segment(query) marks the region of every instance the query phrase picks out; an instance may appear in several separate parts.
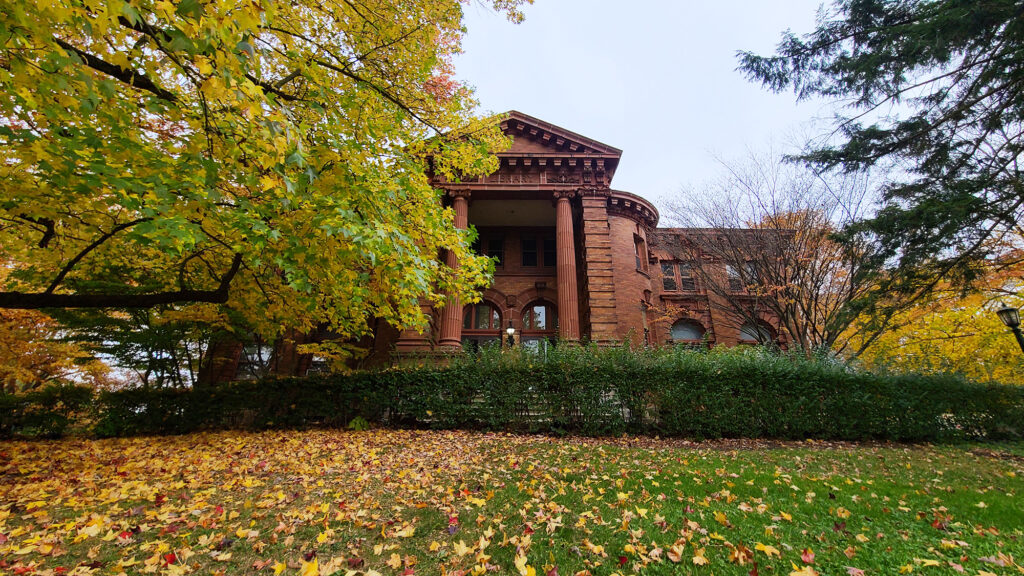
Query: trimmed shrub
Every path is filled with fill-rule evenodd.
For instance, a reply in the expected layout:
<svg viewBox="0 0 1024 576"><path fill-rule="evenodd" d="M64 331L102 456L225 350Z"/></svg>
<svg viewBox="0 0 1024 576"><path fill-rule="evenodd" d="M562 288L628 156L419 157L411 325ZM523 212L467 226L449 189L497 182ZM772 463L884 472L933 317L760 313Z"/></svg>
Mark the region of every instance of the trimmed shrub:
<svg viewBox="0 0 1024 576"><path fill-rule="evenodd" d="M50 385L34 390L17 394L0 393L0 437L55 438L63 436L71 425L78 423L84 424L88 418L87 411L93 398L92 390L86 387L66 385Z"/></svg>
<svg viewBox="0 0 1024 576"><path fill-rule="evenodd" d="M853 370L825 356L812 358L751 347L712 350L599 348L589 346L553 348L543 353L489 349L475 355L455 356L448 365L234 383L193 389L129 389L95 394L81 388L54 388L17 396L0 396L0 435L59 436L72 424L82 427L89 421L96 436L178 434L200 430L292 428L319 426L343 428L353 422L444 429L463 428L560 434L615 435L629 432L693 438L744 437L752 438L931 441L1020 439L1024 434L1024 388L973 383L952 375L879 374ZM91 402L92 414L83 409Z"/></svg>

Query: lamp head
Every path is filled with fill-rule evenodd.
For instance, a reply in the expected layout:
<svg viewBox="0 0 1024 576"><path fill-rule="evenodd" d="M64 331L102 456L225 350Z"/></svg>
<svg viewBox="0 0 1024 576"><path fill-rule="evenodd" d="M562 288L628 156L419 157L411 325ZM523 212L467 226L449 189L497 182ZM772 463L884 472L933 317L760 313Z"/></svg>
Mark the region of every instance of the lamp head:
<svg viewBox="0 0 1024 576"><path fill-rule="evenodd" d="M1004 304L1002 308L998 309L996 313L1002 322L1008 327L1012 329L1020 326L1020 317L1018 309L1007 306Z"/></svg>
<svg viewBox="0 0 1024 576"><path fill-rule="evenodd" d="M513 336L515 332L515 328L510 325L510 326L506 328L506 332L509 337Z"/></svg>

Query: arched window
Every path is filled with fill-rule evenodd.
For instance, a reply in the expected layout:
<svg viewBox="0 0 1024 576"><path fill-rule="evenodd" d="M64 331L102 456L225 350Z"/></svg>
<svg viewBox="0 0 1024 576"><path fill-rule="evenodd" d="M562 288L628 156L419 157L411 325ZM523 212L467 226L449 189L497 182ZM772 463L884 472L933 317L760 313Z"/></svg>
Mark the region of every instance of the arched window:
<svg viewBox="0 0 1024 576"><path fill-rule="evenodd" d="M703 341L706 332L703 326L694 320L682 319L675 322L671 328L671 335L673 342L691 344L699 343Z"/></svg>
<svg viewBox="0 0 1024 576"><path fill-rule="evenodd" d="M482 345L500 345L502 341L501 334L502 325L500 311L494 306L486 301L477 304L466 306L464 312L462 338L463 349L469 351L478 351Z"/></svg>
<svg viewBox="0 0 1024 576"><path fill-rule="evenodd" d="M554 305L544 301L537 301L523 308L521 335L520 339L523 347L537 351L546 350L550 340L555 337L557 330L557 313Z"/></svg>
<svg viewBox="0 0 1024 576"><path fill-rule="evenodd" d="M739 339L740 343L747 344L766 344L774 341L774 331L766 324L762 322L755 324L748 321L741 326Z"/></svg>
<svg viewBox="0 0 1024 576"><path fill-rule="evenodd" d="M475 305L470 305L465 308L463 326L463 330L501 330L501 318L500 313L497 308L486 302L482 302Z"/></svg>

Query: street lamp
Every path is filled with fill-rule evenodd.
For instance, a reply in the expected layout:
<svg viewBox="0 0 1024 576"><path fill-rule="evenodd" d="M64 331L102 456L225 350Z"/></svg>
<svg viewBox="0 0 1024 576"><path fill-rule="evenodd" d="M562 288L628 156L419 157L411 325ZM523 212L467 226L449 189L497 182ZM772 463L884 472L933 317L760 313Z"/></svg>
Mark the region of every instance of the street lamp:
<svg viewBox="0 0 1024 576"><path fill-rule="evenodd" d="M508 337L508 346L510 349L514 347L514 336L515 330L510 320L509 325L506 329L506 333Z"/></svg>
<svg viewBox="0 0 1024 576"><path fill-rule="evenodd" d="M1020 328L1020 317L1019 310L1003 304L1003 307L997 310L996 313L1000 319L1014 334L1023 353L1024 351L1024 336Z"/></svg>

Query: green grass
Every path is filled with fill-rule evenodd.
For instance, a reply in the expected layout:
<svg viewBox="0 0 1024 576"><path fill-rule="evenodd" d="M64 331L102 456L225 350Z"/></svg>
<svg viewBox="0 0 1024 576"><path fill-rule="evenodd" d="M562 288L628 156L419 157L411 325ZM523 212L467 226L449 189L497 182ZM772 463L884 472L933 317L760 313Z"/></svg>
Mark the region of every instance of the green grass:
<svg viewBox="0 0 1024 576"><path fill-rule="evenodd" d="M1019 574L1024 563L1024 448L1021 444L933 446L723 442L704 444L625 438L609 441L447 432L379 431L228 433L120 440L0 443L0 572L71 573L273 573L275 565L285 573L326 573L435 574L480 571L515 574L517 554L537 573L578 574L749 574L785 574L809 566L820 574L848 574L851 567L872 574L922 573ZM769 556L756 545L777 549L781 557ZM811 565L801 558L804 549L814 553ZM708 564L693 564L699 548ZM387 564L396 554L400 567Z"/></svg>

